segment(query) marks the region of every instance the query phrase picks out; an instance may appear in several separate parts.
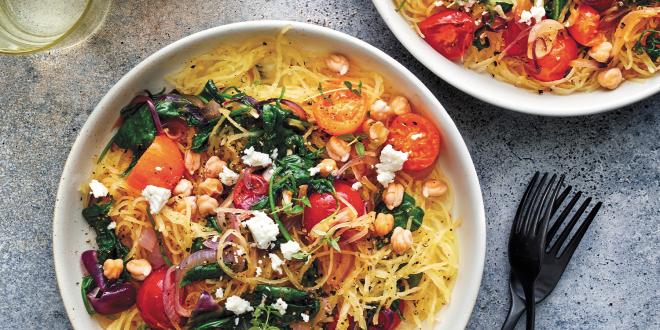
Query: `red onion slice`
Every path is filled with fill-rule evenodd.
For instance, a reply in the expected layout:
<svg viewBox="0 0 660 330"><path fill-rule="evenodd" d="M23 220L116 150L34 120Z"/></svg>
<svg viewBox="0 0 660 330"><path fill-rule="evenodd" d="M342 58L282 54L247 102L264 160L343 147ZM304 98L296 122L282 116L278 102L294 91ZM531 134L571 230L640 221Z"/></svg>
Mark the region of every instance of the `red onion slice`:
<svg viewBox="0 0 660 330"><path fill-rule="evenodd" d="M169 268L165 276L163 284L163 304L165 313L168 318L170 322L177 330L180 329L181 319L175 308L175 302L177 298L175 296L176 274L176 269L178 269L174 266Z"/></svg>
<svg viewBox="0 0 660 330"><path fill-rule="evenodd" d="M137 295L136 289L130 283L122 283L120 284L115 284L109 287L98 296L101 288L98 287L90 292L87 296L95 311L100 314L105 315L118 313L129 308L135 303Z"/></svg>
<svg viewBox="0 0 660 330"><path fill-rule="evenodd" d="M83 252L81 256L81 260L85 269L95 282L97 287L103 292L106 288L106 280L102 272L101 266L99 265L97 252L94 250L88 250Z"/></svg>

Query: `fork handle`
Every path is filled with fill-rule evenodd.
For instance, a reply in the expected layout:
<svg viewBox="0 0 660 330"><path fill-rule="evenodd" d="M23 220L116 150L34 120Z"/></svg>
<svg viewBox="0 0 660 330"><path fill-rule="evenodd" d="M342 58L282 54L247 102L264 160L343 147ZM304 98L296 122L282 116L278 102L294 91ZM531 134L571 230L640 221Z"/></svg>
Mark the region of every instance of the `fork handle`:
<svg viewBox="0 0 660 330"><path fill-rule="evenodd" d="M526 330L534 330L535 320L535 306L534 287L533 283L530 285L524 285L523 287L525 295L525 307L527 312L526 315Z"/></svg>
<svg viewBox="0 0 660 330"><path fill-rule="evenodd" d="M511 301L508 314L506 319L501 329L504 330L511 330L515 329L515 327L519 319L522 315L525 310L525 305L523 300L515 293L512 284L509 285L510 291Z"/></svg>

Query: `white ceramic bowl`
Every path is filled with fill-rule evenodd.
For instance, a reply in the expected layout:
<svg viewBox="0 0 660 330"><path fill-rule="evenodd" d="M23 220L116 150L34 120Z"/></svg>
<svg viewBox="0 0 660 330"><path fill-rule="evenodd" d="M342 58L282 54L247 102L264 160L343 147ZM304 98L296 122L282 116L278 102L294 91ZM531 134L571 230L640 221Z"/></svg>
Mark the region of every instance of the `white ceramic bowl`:
<svg viewBox="0 0 660 330"><path fill-rule="evenodd" d="M88 183L93 164L93 156L98 154L111 136L112 124L118 118L120 109L135 95L144 89L159 90L166 85L164 76L179 69L189 58L203 53L223 42L238 42L245 37L259 35L274 35L287 25L292 27L286 37L306 47L320 51L334 51L348 54L362 65L380 71L389 82L395 82L402 93L409 97L415 108L434 121L443 134L443 144L439 163L448 176L455 191L456 199L453 211L454 215L463 219L463 224L457 232L460 251L460 271L451 301L439 314L441 321L435 329L461 329L465 327L471 314L480 285L484 262L485 248L485 223L484 208L478 178L466 145L453 122L433 94L412 74L400 64L378 49L353 37L324 27L296 22L276 21L253 21L220 26L194 34L169 45L150 56L125 75L103 98L87 120L73 146L64 168L59 187L55 209L53 229L53 244L56 273L62 298L72 325L77 329L98 329L99 325L86 312L81 300L79 283L82 275L79 259L81 252L92 247L88 241L94 236L81 215L82 208L79 187Z"/></svg>
<svg viewBox="0 0 660 330"><path fill-rule="evenodd" d="M372 0L379 13L389 28L410 53L425 66L439 77L466 93L486 102L508 109L525 113L547 116L575 116L592 114L617 109L652 95L660 91L660 74L641 82L625 82L613 91L600 90L586 93L577 93L563 96L549 93L539 94L492 78L489 73L481 73L465 68L462 64L450 61L432 48L413 29L409 24L396 10L393 0Z"/></svg>

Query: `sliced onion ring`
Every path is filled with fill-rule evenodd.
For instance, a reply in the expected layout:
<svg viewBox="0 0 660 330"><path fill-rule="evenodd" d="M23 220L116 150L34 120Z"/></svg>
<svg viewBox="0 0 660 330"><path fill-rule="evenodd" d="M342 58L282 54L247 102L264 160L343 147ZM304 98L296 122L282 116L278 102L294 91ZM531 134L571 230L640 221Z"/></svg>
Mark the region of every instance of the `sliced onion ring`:
<svg viewBox="0 0 660 330"><path fill-rule="evenodd" d="M557 21L550 19L545 19L531 28L528 38L528 49L527 56L531 59L535 57L538 58L542 58L550 52L553 46L559 32L564 30L564 26Z"/></svg>

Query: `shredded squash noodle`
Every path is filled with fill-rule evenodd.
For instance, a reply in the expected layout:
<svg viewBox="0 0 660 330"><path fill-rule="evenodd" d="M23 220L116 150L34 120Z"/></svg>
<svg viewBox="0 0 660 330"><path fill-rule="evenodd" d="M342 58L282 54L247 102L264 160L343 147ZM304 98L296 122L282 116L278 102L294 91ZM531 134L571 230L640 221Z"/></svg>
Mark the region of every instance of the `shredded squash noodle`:
<svg viewBox="0 0 660 330"><path fill-rule="evenodd" d="M251 176L265 177L272 187L282 165L269 168L255 168L245 164L246 149L254 144L253 135L262 132L253 128L250 123L264 116L258 106L248 109L244 117L238 117L229 103L244 102L233 100L205 106L218 112L207 128L208 137L206 149L193 154L201 128L186 124L175 143L185 161L184 177L192 184L191 195L197 197L197 203L175 192L154 215L150 200L129 182L150 150L144 153L127 178L126 172L140 152L117 146L117 139L101 157L90 177L107 187L112 204L108 216L117 225L114 229L119 241L129 249L123 260L152 259L154 252L139 243L146 232L155 230L165 258L173 263L176 274L192 253L192 245L200 241L213 246L222 275L192 282L179 289L182 309L194 310L202 292L209 292L222 307L231 296L245 297L261 285L292 288L305 293L321 307L307 322L299 318L286 326L297 329L319 329L333 324L337 329L364 328L379 323L380 311L396 311L403 322L393 324L397 329L420 328L426 322L432 322L439 310L450 301L453 284L459 271L456 229L461 223L451 215L453 196L450 189L438 196L425 196L425 184L429 179L447 188L449 182L437 168L423 178L410 176L404 171L396 172L395 183L402 185L415 206L424 211L420 225L409 219L397 224L412 231L412 245L403 252L394 253L389 235L379 237L373 233L378 212L383 193L374 168L383 145L368 135L341 136L352 151L350 158L334 169L336 190L338 181L354 182L353 189L366 204L364 212L351 199L350 195L336 193L338 207L310 232L301 223L303 215L283 212L282 193L270 200L276 211L265 206L267 216L279 220L304 256L287 260L278 248L259 249L254 234L243 222L258 214L237 204L240 182ZM391 102L397 93L378 72L366 70L349 59L350 69L343 75L337 73L327 61L329 55L305 50L286 38L286 30L273 37L262 37L221 46L194 58L182 69L167 78L177 92L187 96L202 95L209 80L223 93L249 96L256 100L285 99L299 105L307 120L298 132L310 157L327 158L333 136L320 126L319 111L331 108L346 99L356 99L362 108L348 110L367 113L375 102ZM207 195L207 163L215 155L239 176L237 185L226 184L215 197L214 218L219 230L215 229L206 215L201 216L200 195ZM639 76L652 64L632 52L631 47L636 35L650 23L640 23L641 18L629 18L632 13L624 19L632 22L625 31L617 32L622 41L616 44L618 61ZM468 54L466 65L492 72L502 79L516 79L516 84L537 88L536 83L518 78L515 63L506 64L508 59L495 60L496 55L487 50ZM136 329L146 325L137 304L119 313L97 317L105 329ZM593 80L587 70L579 70L566 82L553 86L558 92L593 88ZM409 1L402 12L412 23L433 12L432 1ZM309 192L325 191L311 183L294 194L293 203L307 208ZM166 121L163 125L168 135L174 134ZM331 178L312 173L312 180ZM182 322L171 327L195 328ZM273 157L281 160L288 149ZM408 162L413 161L415 153L408 153ZM139 289L142 282L129 279ZM153 96L160 112L159 96ZM83 193L88 196L89 188L83 187ZM389 126L391 118L381 120ZM235 327L233 319L228 328Z"/></svg>

